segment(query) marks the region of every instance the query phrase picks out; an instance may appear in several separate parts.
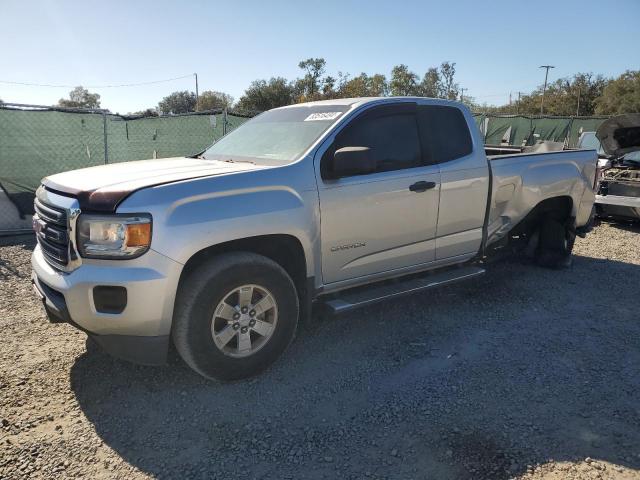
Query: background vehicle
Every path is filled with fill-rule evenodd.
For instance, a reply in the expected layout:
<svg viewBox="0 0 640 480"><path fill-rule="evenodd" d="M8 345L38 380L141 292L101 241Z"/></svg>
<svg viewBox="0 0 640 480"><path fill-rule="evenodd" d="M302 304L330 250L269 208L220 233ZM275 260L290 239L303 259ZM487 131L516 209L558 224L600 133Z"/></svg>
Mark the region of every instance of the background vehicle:
<svg viewBox="0 0 640 480"><path fill-rule="evenodd" d="M640 221L640 150L640 114L628 114L610 118L602 124L594 135L594 139L589 140L591 144L597 144L600 150L606 157L600 161L601 174L596 199L596 208L599 216L628 221Z"/></svg>
<svg viewBox="0 0 640 480"><path fill-rule="evenodd" d="M33 254L33 281L53 321L65 321L80 327L112 354L143 363L163 363L171 336L182 358L202 376L224 379L242 378L264 369L283 352L294 336L300 319L308 318L313 301L323 302L330 311L340 312L399 295L478 276L487 256L514 249L534 257L541 266L567 266L576 234L589 230L597 156L595 150L487 156L470 110L454 101L406 97L332 100L285 107L265 112L218 141L198 158L140 161L73 171L45 178L37 193L35 226L39 243Z"/></svg>
<svg viewBox="0 0 640 480"><path fill-rule="evenodd" d="M586 131L581 134L578 140L577 145L577 149L585 150L596 150L598 154L598 167L604 168L610 165L610 162L606 154L603 149L601 144L596 135L596 131Z"/></svg>

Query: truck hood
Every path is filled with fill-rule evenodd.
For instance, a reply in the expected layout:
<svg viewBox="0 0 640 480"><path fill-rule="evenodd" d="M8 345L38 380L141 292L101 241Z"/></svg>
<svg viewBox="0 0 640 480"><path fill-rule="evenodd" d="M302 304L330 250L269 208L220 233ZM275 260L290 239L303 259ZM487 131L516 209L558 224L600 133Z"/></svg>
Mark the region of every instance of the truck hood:
<svg viewBox="0 0 640 480"><path fill-rule="evenodd" d="M77 197L81 209L102 212L114 212L119 204L135 191L149 187L202 177L234 173L264 168L250 163L235 163L220 161L180 157L174 158L125 162L74 170L45 177L42 182L46 189L63 194Z"/></svg>
<svg viewBox="0 0 640 480"><path fill-rule="evenodd" d="M601 143L604 152L608 155L612 155L618 157L628 153L640 150L640 113L632 113L613 117L604 121L596 131L596 136Z"/></svg>

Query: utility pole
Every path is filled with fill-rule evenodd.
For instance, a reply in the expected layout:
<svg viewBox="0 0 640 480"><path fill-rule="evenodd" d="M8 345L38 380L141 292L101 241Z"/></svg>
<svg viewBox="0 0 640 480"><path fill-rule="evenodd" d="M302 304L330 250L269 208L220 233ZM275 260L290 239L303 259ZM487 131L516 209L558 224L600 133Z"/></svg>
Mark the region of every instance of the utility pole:
<svg viewBox="0 0 640 480"><path fill-rule="evenodd" d="M578 91L577 102L576 116L580 116L579 115L580 100L581 92L580 87L578 87Z"/></svg>
<svg viewBox="0 0 640 480"><path fill-rule="evenodd" d="M554 68L555 68L555 66L549 65L542 65L538 68L544 68L546 69L545 78L542 97L541 102L541 109L540 114L543 115L544 113L544 101L547 84L548 76L549 69Z"/></svg>
<svg viewBox="0 0 640 480"><path fill-rule="evenodd" d="M199 103L199 95L198 82L198 78L197 73L194 73L195 80L195 84L196 102L196 111L198 111Z"/></svg>
<svg viewBox="0 0 640 480"><path fill-rule="evenodd" d="M465 90L468 90L468 88L461 88L461 95L460 102L463 103L464 103L464 94Z"/></svg>
<svg viewBox="0 0 640 480"><path fill-rule="evenodd" d="M521 97L522 92L518 91L518 93L517 91L518 97L516 105L516 114L519 114L519 108Z"/></svg>

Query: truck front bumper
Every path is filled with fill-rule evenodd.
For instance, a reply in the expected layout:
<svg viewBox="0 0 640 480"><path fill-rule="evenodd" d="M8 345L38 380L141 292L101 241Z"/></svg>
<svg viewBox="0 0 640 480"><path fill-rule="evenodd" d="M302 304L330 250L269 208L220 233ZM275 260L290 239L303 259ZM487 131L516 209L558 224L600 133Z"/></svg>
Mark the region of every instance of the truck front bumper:
<svg viewBox="0 0 640 480"><path fill-rule="evenodd" d="M86 261L77 269L69 273L62 273L47 263L38 245L32 256L32 282L37 295L41 300L49 318L54 323L68 323L85 332L106 351L114 356L137 363L153 365L165 363L169 342L174 302L182 265L152 250L137 259L120 261ZM94 287L122 287L126 289L125 306L119 313L108 313L96 307Z"/></svg>

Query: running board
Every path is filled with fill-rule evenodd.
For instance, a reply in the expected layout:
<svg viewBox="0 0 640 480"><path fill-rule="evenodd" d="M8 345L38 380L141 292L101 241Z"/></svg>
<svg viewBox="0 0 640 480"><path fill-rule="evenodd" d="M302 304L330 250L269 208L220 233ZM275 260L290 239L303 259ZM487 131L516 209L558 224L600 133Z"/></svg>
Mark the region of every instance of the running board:
<svg viewBox="0 0 640 480"><path fill-rule="evenodd" d="M444 271L424 274L418 277L414 276L408 279L396 281L392 283L386 282L367 287L359 287L337 293L337 296L322 302L332 314L338 314L386 300L432 288L476 277L485 273L485 269L475 266L459 267Z"/></svg>

